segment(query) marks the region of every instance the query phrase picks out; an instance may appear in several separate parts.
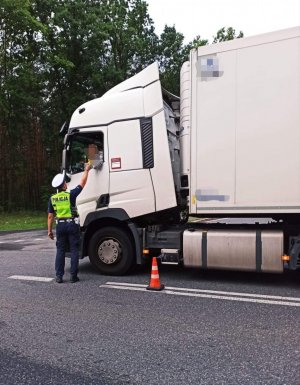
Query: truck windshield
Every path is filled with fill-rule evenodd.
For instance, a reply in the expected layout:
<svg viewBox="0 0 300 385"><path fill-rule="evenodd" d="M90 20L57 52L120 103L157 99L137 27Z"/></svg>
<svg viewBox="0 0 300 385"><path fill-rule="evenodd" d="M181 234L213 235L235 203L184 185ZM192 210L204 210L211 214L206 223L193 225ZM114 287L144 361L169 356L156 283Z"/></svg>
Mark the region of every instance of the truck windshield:
<svg viewBox="0 0 300 385"><path fill-rule="evenodd" d="M101 166L103 162L103 133L96 132L98 133L81 133L73 135L71 139L70 143L68 147L67 162L67 172L70 174L75 174L84 171L84 164L88 162L96 168Z"/></svg>

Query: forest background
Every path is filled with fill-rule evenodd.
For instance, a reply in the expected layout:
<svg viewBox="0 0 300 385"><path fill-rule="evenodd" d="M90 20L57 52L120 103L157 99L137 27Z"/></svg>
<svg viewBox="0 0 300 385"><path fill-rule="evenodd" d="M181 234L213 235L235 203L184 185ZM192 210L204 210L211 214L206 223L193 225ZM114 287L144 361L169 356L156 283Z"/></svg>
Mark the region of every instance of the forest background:
<svg viewBox="0 0 300 385"><path fill-rule="evenodd" d="M87 101L101 96L115 85L138 72L156 60L159 64L162 86L172 93L179 95L179 74L182 63L187 60L191 48L208 44L208 40L197 36L188 44L184 44L184 35L173 26L166 25L159 37L155 32L155 22L149 16L147 2L142 0L1 0L0 7L0 212L5 213L20 210L47 210L47 202L51 193L51 179L60 169L63 138L58 135L60 128L78 106ZM221 26L213 38L214 43L244 36L242 32L237 35L232 27L226 28Z"/></svg>

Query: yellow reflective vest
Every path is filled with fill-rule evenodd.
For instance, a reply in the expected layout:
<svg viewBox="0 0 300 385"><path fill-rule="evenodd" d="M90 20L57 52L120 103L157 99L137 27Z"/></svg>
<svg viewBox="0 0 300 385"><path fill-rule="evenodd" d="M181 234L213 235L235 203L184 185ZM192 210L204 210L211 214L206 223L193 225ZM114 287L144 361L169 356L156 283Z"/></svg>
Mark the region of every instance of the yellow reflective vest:
<svg viewBox="0 0 300 385"><path fill-rule="evenodd" d="M51 202L53 206L55 213L56 218L72 218L72 212L70 198L70 193L65 191L62 191L58 193L51 196Z"/></svg>

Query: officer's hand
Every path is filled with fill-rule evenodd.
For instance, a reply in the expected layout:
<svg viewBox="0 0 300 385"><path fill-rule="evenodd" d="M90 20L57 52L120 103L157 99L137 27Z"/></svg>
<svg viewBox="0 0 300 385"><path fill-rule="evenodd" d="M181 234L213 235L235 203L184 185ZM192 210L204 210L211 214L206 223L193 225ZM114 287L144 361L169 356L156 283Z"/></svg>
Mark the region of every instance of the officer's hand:
<svg viewBox="0 0 300 385"><path fill-rule="evenodd" d="M51 231L49 232L48 233L48 237L53 240L54 238L53 232Z"/></svg>
<svg viewBox="0 0 300 385"><path fill-rule="evenodd" d="M90 163L86 163L85 166L85 171L90 171L90 170L92 167Z"/></svg>

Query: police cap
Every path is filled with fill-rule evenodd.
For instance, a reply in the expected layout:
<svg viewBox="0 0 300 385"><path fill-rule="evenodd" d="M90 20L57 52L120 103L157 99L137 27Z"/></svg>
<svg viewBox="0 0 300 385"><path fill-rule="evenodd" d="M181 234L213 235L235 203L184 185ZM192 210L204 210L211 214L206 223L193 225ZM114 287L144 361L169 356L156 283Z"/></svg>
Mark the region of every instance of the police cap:
<svg viewBox="0 0 300 385"><path fill-rule="evenodd" d="M52 183L52 187L57 188L58 188L63 185L63 184L65 181L65 175L61 173L59 174L58 174L53 178Z"/></svg>

